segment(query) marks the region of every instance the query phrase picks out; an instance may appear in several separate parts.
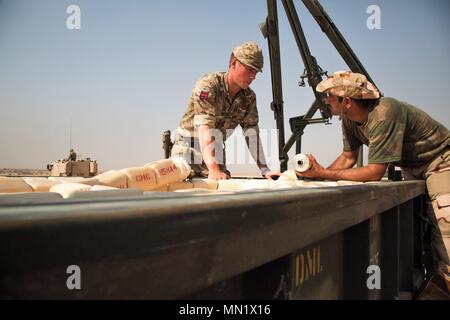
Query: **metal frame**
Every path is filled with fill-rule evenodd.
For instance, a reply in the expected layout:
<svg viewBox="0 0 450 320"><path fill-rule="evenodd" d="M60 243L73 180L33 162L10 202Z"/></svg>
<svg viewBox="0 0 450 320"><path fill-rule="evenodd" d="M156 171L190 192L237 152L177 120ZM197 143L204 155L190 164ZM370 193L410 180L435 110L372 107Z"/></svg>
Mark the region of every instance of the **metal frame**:
<svg viewBox="0 0 450 320"><path fill-rule="evenodd" d="M234 296L256 297L258 293L252 290L259 287L248 279L265 283L265 278L278 285L280 273L268 273L266 268L283 270L284 280L290 289L289 264L297 251L327 239L416 197L424 192L424 181L386 182L340 187L243 192L224 194L189 195L153 193L137 197L78 200L49 200L43 203L0 204L0 298L147 298L158 299L187 297L217 285L216 290L237 277L239 286L232 288ZM66 270L69 265L78 265L82 272L82 290L68 290L66 286L67 275ZM350 261L362 268L367 268L367 255L352 255ZM243 275L281 257L278 263L263 267L265 277L259 278L257 270L250 275ZM348 277L340 286L366 285ZM259 294L271 299L277 291L269 289ZM362 238L356 236L350 244L357 245ZM286 298L282 289L277 298ZM220 289L217 296L226 297ZM333 270L327 269L325 274L331 275ZM393 259L391 254L386 254L389 260ZM210 290L206 295L213 298ZM319 284L310 290L317 290ZM306 297L299 292L299 297Z"/></svg>
<svg viewBox="0 0 450 320"><path fill-rule="evenodd" d="M323 95L315 90L317 84L322 80L322 76L326 74L317 63L316 59L311 55L293 0L281 0L287 16L305 67L305 71L301 78L307 78L315 96L315 100L309 109L303 116L292 118L290 120L292 135L285 143L284 130L283 105L279 37L277 6L277 0L267 0L268 16L265 23L262 28L263 34L267 38L269 49L271 69L273 100L270 106L274 112L278 131L279 131L279 150L280 170L283 171L287 170L288 152L294 143L296 143L296 153L301 153L301 139L306 125L316 123L327 123L331 115L329 109L322 101ZM313 17L349 67L351 71L363 74L375 85L374 82L331 19L317 0L301 0ZM322 117L317 119L311 119L319 109ZM359 159L358 165L362 166L362 148L360 148Z"/></svg>

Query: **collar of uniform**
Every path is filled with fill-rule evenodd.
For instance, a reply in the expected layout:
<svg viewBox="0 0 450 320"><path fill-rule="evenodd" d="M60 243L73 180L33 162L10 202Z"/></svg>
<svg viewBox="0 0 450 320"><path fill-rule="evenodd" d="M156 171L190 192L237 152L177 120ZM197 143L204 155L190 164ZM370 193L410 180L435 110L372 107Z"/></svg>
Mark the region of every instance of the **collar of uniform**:
<svg viewBox="0 0 450 320"><path fill-rule="evenodd" d="M238 96L242 94L243 95L245 94L244 89L240 89L234 98L234 99L231 97L228 86L228 71L224 73L224 75L223 79L226 93L228 101L229 101L230 105L235 101Z"/></svg>

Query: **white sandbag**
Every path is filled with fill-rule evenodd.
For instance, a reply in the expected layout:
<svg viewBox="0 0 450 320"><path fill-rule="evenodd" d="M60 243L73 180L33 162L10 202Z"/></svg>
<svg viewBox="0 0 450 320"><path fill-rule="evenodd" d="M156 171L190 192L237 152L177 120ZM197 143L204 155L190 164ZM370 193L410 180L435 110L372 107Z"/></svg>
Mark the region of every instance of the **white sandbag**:
<svg viewBox="0 0 450 320"><path fill-rule="evenodd" d="M127 178L126 174L116 170L111 170L106 172L105 172L96 176L95 178L99 181L99 184L107 186L114 187L122 189L126 189L128 187L127 184Z"/></svg>
<svg viewBox="0 0 450 320"><path fill-rule="evenodd" d="M69 198L72 194L73 193L77 191L89 191L92 187L93 186L77 183L61 183L56 185L55 185L50 188L50 192L55 192L60 194L64 198Z"/></svg>
<svg viewBox="0 0 450 320"><path fill-rule="evenodd" d="M314 181L304 180L300 180L296 182L296 185L299 186L309 188L327 187L331 187L338 186L338 183L335 181Z"/></svg>
<svg viewBox="0 0 450 320"><path fill-rule="evenodd" d="M189 189L193 189L194 187L193 183L192 183L188 181L181 181L183 182L178 182L172 183L168 185L168 191L173 191Z"/></svg>
<svg viewBox="0 0 450 320"><path fill-rule="evenodd" d="M317 188L322 186L318 183L320 182L308 181L303 180L299 180L295 182L295 183L297 187L310 188Z"/></svg>
<svg viewBox="0 0 450 320"><path fill-rule="evenodd" d="M274 181L270 184L270 188L273 189L281 189L290 188L294 188L296 187L296 183L292 181Z"/></svg>
<svg viewBox="0 0 450 320"><path fill-rule="evenodd" d="M262 189L269 189L273 180L263 179L252 179L247 181L243 184L242 190Z"/></svg>
<svg viewBox="0 0 450 320"><path fill-rule="evenodd" d="M27 184L24 179L20 178L6 177L0 177L0 193L8 193L29 192L33 192L33 191L32 187Z"/></svg>
<svg viewBox="0 0 450 320"><path fill-rule="evenodd" d="M145 167L149 167L154 169L158 185L168 184L185 180L188 177L182 175L181 168L179 168L178 162L173 161L173 159L165 159L163 160L155 161L146 165Z"/></svg>
<svg viewBox="0 0 450 320"><path fill-rule="evenodd" d="M228 179L226 180L218 180L218 189L216 190L223 191L239 191L243 190L243 187L246 182L246 180L236 179Z"/></svg>
<svg viewBox="0 0 450 320"><path fill-rule="evenodd" d="M95 191L112 190L120 190L119 188L107 186L101 185L95 185L89 190L91 191Z"/></svg>
<svg viewBox="0 0 450 320"><path fill-rule="evenodd" d="M127 176L127 182L128 188L136 188L141 190L146 191L152 190L160 186L157 182L156 177L155 170L151 167L134 167L130 168L119 170Z"/></svg>
<svg viewBox="0 0 450 320"><path fill-rule="evenodd" d="M59 177L48 177L48 180L53 181L64 183L80 183L90 185L92 186L100 183L96 177L85 178L83 177L61 177L57 176Z"/></svg>
<svg viewBox="0 0 450 320"><path fill-rule="evenodd" d="M290 181L294 182L298 180L297 176L294 170L292 169L290 170L288 170L284 171L276 181Z"/></svg>
<svg viewBox="0 0 450 320"><path fill-rule="evenodd" d="M100 181L95 177L86 178L80 177L76 177L76 178L70 181L70 182L75 183L80 183L89 185L93 186L95 185L99 185L100 183Z"/></svg>
<svg viewBox="0 0 450 320"><path fill-rule="evenodd" d="M23 178L26 183L32 188L34 192L49 192L50 188L55 185L56 185L63 182L48 179L43 177L26 177L28 178Z"/></svg>
<svg viewBox="0 0 450 320"><path fill-rule="evenodd" d="M212 193L216 194L216 191L214 190L202 188L194 188L190 189L182 189L176 190L173 192L182 193L199 194L207 194Z"/></svg>
<svg viewBox="0 0 450 320"><path fill-rule="evenodd" d="M69 176L70 177L64 176L51 176L47 178L49 179L48 180L60 182L70 183L73 182L80 183L77 181L81 178L83 179L83 177L75 177Z"/></svg>
<svg viewBox="0 0 450 320"><path fill-rule="evenodd" d="M193 184L193 187L197 189L198 188L214 190L217 190L218 186L218 184L217 180L213 179L205 179L199 178L195 178L190 180Z"/></svg>

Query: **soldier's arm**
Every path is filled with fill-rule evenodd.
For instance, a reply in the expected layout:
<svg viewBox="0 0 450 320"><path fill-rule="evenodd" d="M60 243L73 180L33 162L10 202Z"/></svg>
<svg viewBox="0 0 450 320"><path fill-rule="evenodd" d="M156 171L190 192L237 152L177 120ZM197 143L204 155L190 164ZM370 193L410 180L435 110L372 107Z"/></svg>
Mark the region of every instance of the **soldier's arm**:
<svg viewBox="0 0 450 320"><path fill-rule="evenodd" d="M388 164L369 164L369 165L357 168L333 170L326 169L321 176L323 179L330 180L340 180L363 181L380 181L385 173Z"/></svg>
<svg viewBox="0 0 450 320"><path fill-rule="evenodd" d="M297 175L302 177L309 178L319 178L327 180L334 180L332 181L340 180L363 181L379 181L383 176L385 172L388 165L387 163L376 163L361 167L357 168L343 169L327 169L318 164L316 160L312 155L308 155L309 159L311 163L311 168L307 171L300 173L297 172Z"/></svg>
<svg viewBox="0 0 450 320"><path fill-rule="evenodd" d="M198 128L198 133L199 137L202 156L205 163L209 170L209 174L208 178L213 179L227 179L230 177L225 173L220 171L220 169L215 156L215 143L211 127L208 125L200 125Z"/></svg>
<svg viewBox="0 0 450 320"><path fill-rule="evenodd" d="M261 172L261 175L267 178L271 179L272 177L281 175L281 172L272 172L268 166L265 157L260 137L256 130L252 133L252 130L247 130L245 134L244 133L246 143L250 153L252 157L255 161L257 165Z"/></svg>
<svg viewBox="0 0 450 320"><path fill-rule="evenodd" d="M344 169L348 169L353 167L357 161L358 155L358 148L357 150L349 151L343 151L341 155L326 169L335 170Z"/></svg>
<svg viewBox="0 0 450 320"><path fill-rule="evenodd" d="M252 157L255 161L257 165L261 170L264 169L268 168L265 158L263 149L260 137L258 133L256 132L249 134L248 133L244 134L247 147Z"/></svg>

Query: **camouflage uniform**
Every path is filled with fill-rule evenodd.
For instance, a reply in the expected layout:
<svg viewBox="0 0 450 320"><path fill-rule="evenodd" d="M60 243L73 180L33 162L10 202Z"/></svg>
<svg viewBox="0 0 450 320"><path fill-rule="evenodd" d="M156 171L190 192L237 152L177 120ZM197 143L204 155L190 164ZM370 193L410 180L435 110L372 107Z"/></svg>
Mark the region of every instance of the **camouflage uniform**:
<svg viewBox="0 0 450 320"><path fill-rule="evenodd" d="M217 72L205 75L197 81L190 97L187 109L179 124L171 154L173 156L183 157L191 165L192 171L191 175L208 177L208 169L202 158L197 132L198 127L202 125L208 125L215 130L213 134L216 144L216 159L222 172L230 173L226 170L225 149L224 143L238 125L242 127L245 136L259 134L258 119L258 113L256 105L256 94L249 88L240 90L233 100L229 93L227 78L229 72ZM242 63L258 71L262 70L263 63L261 50L256 44L249 42L234 48L233 55Z"/></svg>
<svg viewBox="0 0 450 320"><path fill-rule="evenodd" d="M223 144L237 126L240 124L246 136L253 134L259 133L258 122L258 113L256 105L256 95L250 88L239 91L233 101L229 94L227 82L227 72L218 72L205 75L197 82L192 92L189 102L187 110L181 120L178 127L174 145L172 149L172 156L177 156L184 157L198 176L208 176L208 170L202 159L199 142L196 131L199 125L208 125L212 128L218 129L215 135L216 141L216 158L222 171L226 171L225 150ZM222 155L219 154L222 149Z"/></svg>
<svg viewBox="0 0 450 320"><path fill-rule="evenodd" d="M428 213L434 225L432 243L437 255L436 260L440 260L441 267L446 270L447 283L450 284L450 137L450 133L447 128L416 107L392 98L381 98L377 104L369 109L368 118L364 123L360 124L344 118L342 124L344 151L354 151L363 144L369 147L368 163L390 163L402 168L406 180L417 179L426 180L427 189L433 208ZM347 72L338 72L317 86L317 91L358 99L378 99L380 95L377 89L363 75Z"/></svg>

